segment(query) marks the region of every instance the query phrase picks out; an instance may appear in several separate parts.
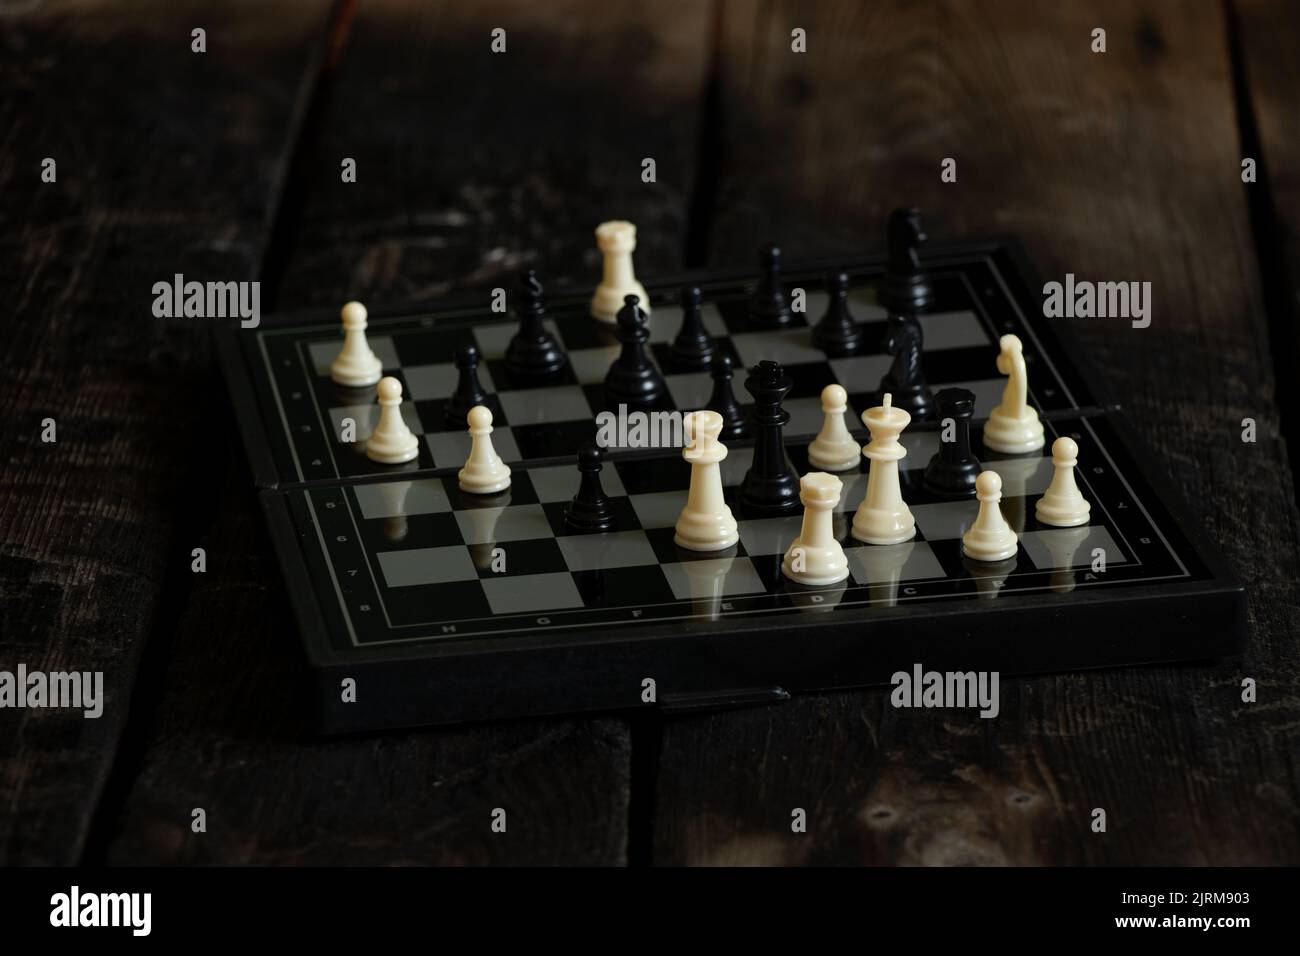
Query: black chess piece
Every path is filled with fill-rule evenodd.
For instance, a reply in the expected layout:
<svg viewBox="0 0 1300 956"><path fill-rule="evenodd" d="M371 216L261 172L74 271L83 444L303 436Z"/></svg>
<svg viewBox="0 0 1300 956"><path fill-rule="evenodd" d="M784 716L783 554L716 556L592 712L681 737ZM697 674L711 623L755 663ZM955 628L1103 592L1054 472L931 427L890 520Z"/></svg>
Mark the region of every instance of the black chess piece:
<svg viewBox="0 0 1300 956"><path fill-rule="evenodd" d="M703 323L701 313L702 292L696 286L684 286L681 291L683 317L680 330L670 346L669 353L674 366L684 371L697 371L707 367L713 354L713 343Z"/></svg>
<svg viewBox="0 0 1300 956"><path fill-rule="evenodd" d="M929 306L932 298L931 285L920 263L918 247L928 239L922 227L919 209L914 208L894 209L888 218L886 230L887 263L886 272L878 291L879 304L890 312L916 314Z"/></svg>
<svg viewBox="0 0 1300 956"><path fill-rule="evenodd" d="M763 360L754 366L745 382L745 387L756 400L751 421L755 436L754 458L740 486L739 501L746 513L761 516L785 514L799 507L799 478L784 448L783 428L791 418L780 403L793 386L793 382L776 361Z"/></svg>
<svg viewBox="0 0 1300 956"><path fill-rule="evenodd" d="M513 376L525 380L536 380L551 377L565 365L565 357L558 344L544 325L543 287L534 270L527 270L520 277L516 310L520 320L519 330L509 342L504 359L505 368Z"/></svg>
<svg viewBox="0 0 1300 956"><path fill-rule="evenodd" d="M787 326L793 319L780 279L781 250L776 244L768 244L761 250L759 283L749 301L747 314L751 324L761 328L771 328Z"/></svg>
<svg viewBox="0 0 1300 956"><path fill-rule="evenodd" d="M487 404L488 395L478 378L479 352L472 344L456 351L454 359L458 372L458 383L446 406L446 419L449 426L467 427L467 414L474 406Z"/></svg>
<svg viewBox="0 0 1300 956"><path fill-rule="evenodd" d="M894 358L890 369L881 380L879 394L892 393L892 404L907 411L914 419L923 420L933 418L934 402L922 370L923 334L919 321L915 317L892 313L888 321L885 348Z"/></svg>
<svg viewBox="0 0 1300 956"><path fill-rule="evenodd" d="M941 441L940 448L932 457L923 474L923 486L932 493L945 497L970 497L976 495L976 480L982 468L971 449L970 431L975 399L974 393L966 389L951 387L940 390L935 396L940 423L953 420L952 441Z"/></svg>
<svg viewBox="0 0 1300 956"><path fill-rule="evenodd" d="M603 492L600 475L603 465L603 454L595 444L586 444L578 451L577 466L581 476L578 490L563 514L566 527L579 533L595 533L612 531L615 525L615 517L610 499Z"/></svg>
<svg viewBox="0 0 1300 956"><path fill-rule="evenodd" d="M730 356L723 352L718 352L714 356L710 365L710 373L713 383L712 391L705 408L718 412L723 417L723 427L720 433L720 438L723 442L743 437L748 430L744 411L735 396L732 384L733 368Z"/></svg>
<svg viewBox="0 0 1300 956"><path fill-rule="evenodd" d="M849 285L849 279L846 273L833 270L827 275L826 286L829 299L826 313L812 330L812 341L815 347L832 356L851 354L861 343L864 334L849 311L847 301Z"/></svg>
<svg viewBox="0 0 1300 956"><path fill-rule="evenodd" d="M638 296L629 293L624 300L625 304L617 315L617 338L622 344L620 355L611 364L604 382L604 398L611 409L620 404L641 408L654 406L665 394L666 386L658 370L650 361L645 347L649 336L646 313L640 309Z"/></svg>

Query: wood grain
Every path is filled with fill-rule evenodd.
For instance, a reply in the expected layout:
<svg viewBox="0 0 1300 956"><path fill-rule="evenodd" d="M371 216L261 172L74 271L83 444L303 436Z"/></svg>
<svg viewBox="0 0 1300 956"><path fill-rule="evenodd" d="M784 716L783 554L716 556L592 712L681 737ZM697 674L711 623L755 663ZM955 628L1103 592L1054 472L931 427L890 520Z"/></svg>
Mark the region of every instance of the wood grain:
<svg viewBox="0 0 1300 956"><path fill-rule="evenodd" d="M717 263L748 263L757 236L780 236L792 257L877 244L882 216L894 205L920 204L936 237L1018 232L1046 276L1152 281L1155 321L1145 331L1101 320L1073 329L1114 395L1240 574L1249 592L1251 644L1241 661L1004 681L1001 717L893 710L884 691L826 695L766 710L675 720L666 726L656 794L655 860L667 863L745 862L1227 864L1295 862L1299 858L1296 743L1300 725L1296 510L1274 397L1271 356L1242 184L1228 50L1220 7L1193 3L800 5L727 3L722 46L722 143L712 258ZM1260 703L1242 704L1240 681L1249 675L1260 683ZM789 30L808 29L808 54L791 54ZM1107 28L1108 53L1089 53L1090 31ZM940 160L958 159L958 183L940 183ZM793 807L809 810L809 833L790 832ZM1093 807L1109 812L1106 835L1088 829ZM1258 419L1259 442L1239 441L1244 417Z"/></svg>
<svg viewBox="0 0 1300 956"><path fill-rule="evenodd" d="M97 721L68 710L0 711L0 862L65 864L78 860L125 723L141 650L157 615L188 574L190 543L180 533L182 515L195 506L184 485L191 466L210 437L194 428L209 361L204 321L154 319L152 284L178 272L202 279L250 279L278 158L303 71L323 20L324 2L302 2L269 19L257 3L154 5L147 15L126 17L108 5L65 2L21 5L0 18L0 184L0 296L6 304L0 406L4 408L0 484L6 504L0 514L0 669L104 671L106 709ZM199 25L208 31L208 53L191 53L190 30ZM40 441L41 421L49 416L57 422L57 443ZM44 157L57 160L57 182L39 180Z"/></svg>

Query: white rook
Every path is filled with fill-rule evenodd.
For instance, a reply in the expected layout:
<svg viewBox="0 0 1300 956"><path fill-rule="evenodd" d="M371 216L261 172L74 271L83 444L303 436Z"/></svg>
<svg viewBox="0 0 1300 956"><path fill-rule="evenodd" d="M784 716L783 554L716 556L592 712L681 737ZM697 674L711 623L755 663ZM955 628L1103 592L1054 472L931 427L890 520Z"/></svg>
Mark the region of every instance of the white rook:
<svg viewBox="0 0 1300 956"><path fill-rule="evenodd" d="M842 490L842 482L838 477L824 472L810 472L800 479L800 497L805 509L800 534L785 553L781 571L790 579L801 584L816 586L829 585L843 580L849 576L848 561L840 544L835 537L833 527L833 510L839 502Z"/></svg>
<svg viewBox="0 0 1300 956"><path fill-rule="evenodd" d="M682 548L697 551L714 551L729 548L739 539L737 523L725 501L719 463L727 457L727 449L718 441L723 423L722 416L716 411L703 410L687 414L684 418L684 427L690 443L683 451L683 458L692 465L687 502L680 515L675 528L675 543Z"/></svg>
<svg viewBox="0 0 1300 956"><path fill-rule="evenodd" d="M632 261L632 253L636 247L636 226L630 222L618 220L601 223L595 230L598 247L604 257L603 278L596 290L591 303L591 316L608 323L615 323L618 310L623 307L625 295L638 295L640 308L649 316L651 312L649 298L644 288L635 277Z"/></svg>

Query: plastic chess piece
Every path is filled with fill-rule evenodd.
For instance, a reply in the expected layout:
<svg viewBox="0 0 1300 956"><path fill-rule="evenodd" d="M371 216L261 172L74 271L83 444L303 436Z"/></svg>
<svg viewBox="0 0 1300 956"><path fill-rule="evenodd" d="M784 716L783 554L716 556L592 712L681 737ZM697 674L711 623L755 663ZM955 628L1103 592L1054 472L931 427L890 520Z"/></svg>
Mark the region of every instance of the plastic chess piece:
<svg viewBox="0 0 1300 956"><path fill-rule="evenodd" d="M930 283L920 263L919 248L927 239L922 226L920 211L915 208L901 208L893 211L888 218L886 228L887 270L878 291L879 304L891 313L916 314L929 307L932 296Z"/></svg>
<svg viewBox="0 0 1300 956"><path fill-rule="evenodd" d="M782 564L782 571L785 576L799 584L818 586L833 584L849 577L848 562L843 549L833 534L833 510L839 502L843 485L838 477L824 472L810 472L800 479L800 497L805 509L800 533L786 552Z"/></svg>
<svg viewBox="0 0 1300 956"><path fill-rule="evenodd" d="M595 230L598 247L603 256L603 277L595 292L591 304L591 313L594 318L611 324L616 322L618 312L629 295L636 295L647 315L651 312L647 291L635 278L632 261L632 253L636 247L636 226L630 222L617 220L601 223Z"/></svg>
<svg viewBox="0 0 1300 956"><path fill-rule="evenodd" d="M670 347L669 354L675 367L682 370L696 371L708 367L714 351L712 341L703 323L701 311L702 293L698 287L686 286L680 291L683 316L681 327Z"/></svg>
<svg viewBox="0 0 1300 956"><path fill-rule="evenodd" d="M710 375L713 382L712 391L706 407L719 413L723 418L722 440L732 440L744 436L747 430L747 424L744 411L735 396L732 384L733 370L731 358L726 353L717 352L710 363Z"/></svg>
<svg viewBox="0 0 1300 956"><path fill-rule="evenodd" d="M760 276L758 284L748 303L748 319L754 325L761 328L783 327L791 323L792 317L780 279L780 267L781 255L780 248L774 244L768 244L760 252Z"/></svg>
<svg viewBox="0 0 1300 956"><path fill-rule="evenodd" d="M1056 439L1052 446L1052 458L1054 466L1053 478L1048 488L1036 505L1036 516L1039 523L1059 527L1072 527L1085 524L1089 521L1090 503L1084 499L1077 486L1074 470L1077 464L1078 446L1074 440L1064 436Z"/></svg>
<svg viewBox="0 0 1300 956"><path fill-rule="evenodd" d="M974 412L975 394L967 389L953 387L940 390L936 395L937 415L942 428L940 448L932 457L923 474L923 486L932 493L946 498L963 498L974 496L976 481L982 467L971 451L970 427ZM947 433L951 420L952 440L941 440Z"/></svg>
<svg viewBox="0 0 1300 956"><path fill-rule="evenodd" d="M512 375L525 381L549 378L565 365L565 358L559 346L544 324L545 307L543 287L534 270L528 270L521 275L517 295L516 312L520 321L519 329L509 342L504 358L505 369Z"/></svg>
<svg viewBox="0 0 1300 956"><path fill-rule="evenodd" d="M618 314L617 336L622 345L620 355L611 364L604 381L604 396L611 409L622 403L637 408L651 407L661 400L666 391L666 386L658 370L649 359L646 346L649 335L646 313L641 309L636 295L630 294L625 297L625 304Z"/></svg>
<svg viewBox="0 0 1300 956"><path fill-rule="evenodd" d="M866 410L861 419L871 433L871 441L862 452L870 461L866 494L854 517L852 529L852 537L869 544L891 545L912 539L915 535L915 521L902 497L899 474L899 462L908 454L898 438L912 418L905 410L892 406L892 394L883 395L882 405Z"/></svg>
<svg viewBox="0 0 1300 956"><path fill-rule="evenodd" d="M383 464L397 464L409 461L418 456L418 440L401 415L402 384L394 377L386 377L380 380L377 390L378 402L381 408L378 423L365 444L366 457Z"/></svg>
<svg viewBox="0 0 1300 956"><path fill-rule="evenodd" d="M833 271L828 274L826 281L828 304L825 314L812 330L812 344L830 356L849 355L862 343L863 333L848 309L849 276L843 272Z"/></svg>
<svg viewBox="0 0 1300 956"><path fill-rule="evenodd" d="M890 369L882 379L879 390L880 395L888 392L893 395L895 406L908 411L911 416L919 420L931 419L934 414L934 401L922 369L923 332L919 322L913 317L900 314L891 314L888 321L885 345L886 351L894 356Z"/></svg>
<svg viewBox="0 0 1300 956"><path fill-rule="evenodd" d="M467 414L474 406L485 404L489 396L478 379L479 353L476 347L471 344L455 352L454 360L458 373L458 383L446 406L445 418L450 426L467 427Z"/></svg>
<svg viewBox="0 0 1300 956"><path fill-rule="evenodd" d="M782 406L782 401L794 384L778 362L764 360L754 366L745 382L745 387L755 399L751 423L755 438L753 461L740 485L739 500L746 513L762 516L771 516L788 513L799 506L799 478L784 448L783 429L791 417Z"/></svg>
<svg viewBox="0 0 1300 956"><path fill-rule="evenodd" d="M615 525L615 517L610 500L603 491L600 475L603 466L601 450L595 444L587 444L580 449L577 456L577 466L581 476L578 490L563 514L567 528L582 533L596 533L612 531Z"/></svg>
<svg viewBox="0 0 1300 956"><path fill-rule="evenodd" d="M856 469L861 461L862 449L849 432L845 422L845 414L847 410L847 394L844 388L837 384L831 384L822 389L821 398L824 422L821 430L809 446L808 455L810 464L815 468L830 472L840 472Z"/></svg>
<svg viewBox="0 0 1300 956"><path fill-rule="evenodd" d="M1002 484L1000 476L995 472L986 470L979 475L977 481L977 497L979 501L979 511L975 521L962 537L962 550L965 555L977 561L988 562L1006 561L1016 556L1018 537L1003 516L999 506Z"/></svg>
<svg viewBox="0 0 1300 956"><path fill-rule="evenodd" d="M999 372L1008 376L1001 403L993 409L984 427L983 442L986 448L1002 453L1019 454L1041 449L1045 443L1044 431L1036 410L1028 404L1026 367L1021 340L1013 334L1005 334L999 340L1001 350L996 363Z"/></svg>
<svg viewBox="0 0 1300 956"><path fill-rule="evenodd" d="M470 452L465 465L458 473L459 486L463 491L474 494L494 494L510 487L511 471L495 451L491 439L493 415L489 408L480 405L471 409L468 415L468 429L472 440Z"/></svg>
<svg viewBox="0 0 1300 956"><path fill-rule="evenodd" d="M680 547L694 551L715 551L729 548L738 541L738 525L725 501L719 464L727 455L727 448L718 441L723 419L717 412L705 410L686 414L684 421L689 443L683 450L683 458L692 466L687 502L676 523L674 541Z"/></svg>
<svg viewBox="0 0 1300 956"><path fill-rule="evenodd" d="M359 302L350 301L342 307L341 314L345 337L341 351L330 366L330 374L333 381L347 387L366 387L376 384L382 378L382 363L371 349L367 340L366 331L368 324L366 307Z"/></svg>

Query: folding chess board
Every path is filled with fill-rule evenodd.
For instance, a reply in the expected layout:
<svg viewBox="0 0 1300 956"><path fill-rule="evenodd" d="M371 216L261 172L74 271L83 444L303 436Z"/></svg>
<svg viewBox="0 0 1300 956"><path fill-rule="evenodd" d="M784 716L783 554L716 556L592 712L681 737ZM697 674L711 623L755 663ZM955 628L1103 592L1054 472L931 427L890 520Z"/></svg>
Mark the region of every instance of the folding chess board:
<svg viewBox="0 0 1300 956"><path fill-rule="evenodd" d="M924 370L933 390L956 384L976 394L973 451L1003 478L1002 510L1021 539L1016 558L996 564L964 558L960 538L978 511L975 499L943 500L925 492L919 475L939 446L938 424L914 421L903 436L902 488L917 525L916 540L887 547L860 544L848 534L852 515L866 492L866 462L846 475L834 525L850 562L850 578L831 587L802 587L781 576L780 557L800 530L801 514L767 519L746 515L734 495L753 455L750 441L732 441L722 468L725 493L739 523L740 543L721 553L689 552L672 543L690 477L679 448L607 447L602 481L619 517L615 532L592 535L567 531L562 510L577 489L576 450L595 438L605 371L619 350L608 329L586 315L587 294L550 298L547 321L570 361L556 381L542 388L513 382L501 360L517 320L488 311L485 300L424 315L372 315L367 335L387 374L403 380L403 417L422 440L418 459L400 466L376 465L361 450L379 414L373 390L342 389L327 374L342 337L336 317L290 318L222 334L222 353L241 426L319 693L321 724L327 730L436 723L512 715L645 706L645 680L654 681L656 707L687 708L783 697L792 692L880 683L920 662L926 669L1030 672L1209 657L1234 652L1243 637L1244 597L1131 438L1115 403L1098 400L1057 331L1038 314L1032 273L1015 243L1003 240L934 246L924 258L936 295L921 321L925 334ZM874 299L883 259L787 269L786 285L805 292L806 308L786 330L751 330L744 319L750 276L692 276L705 293L704 323L739 372L765 358L780 362L796 384L787 399L786 446L798 473L808 472L807 445L821 426L820 390L835 381L848 391L854 436L868 440L859 423L892 359L880 347L886 315ZM513 470L511 488L492 497L463 494L455 478L470 449L466 431L446 425L444 407L456 384L455 349L472 341L484 357L479 373L495 415L494 445ZM996 342L1007 331L1023 341L1032 401L1044 421L1048 446L1026 457L984 450L978 424L1002 396ZM663 411L703 408L713 385L708 373L674 370L666 347L681 321L671 282L651 287L651 354L669 385ZM1050 444L1060 434L1080 444L1078 483L1093 507L1090 523L1080 528L1039 527L1032 507L1052 479ZM869 345L850 357L829 357L811 346L809 328L826 308L821 282L827 265L849 272L855 285L849 302ZM356 701L344 701L343 678L357 680Z"/></svg>

